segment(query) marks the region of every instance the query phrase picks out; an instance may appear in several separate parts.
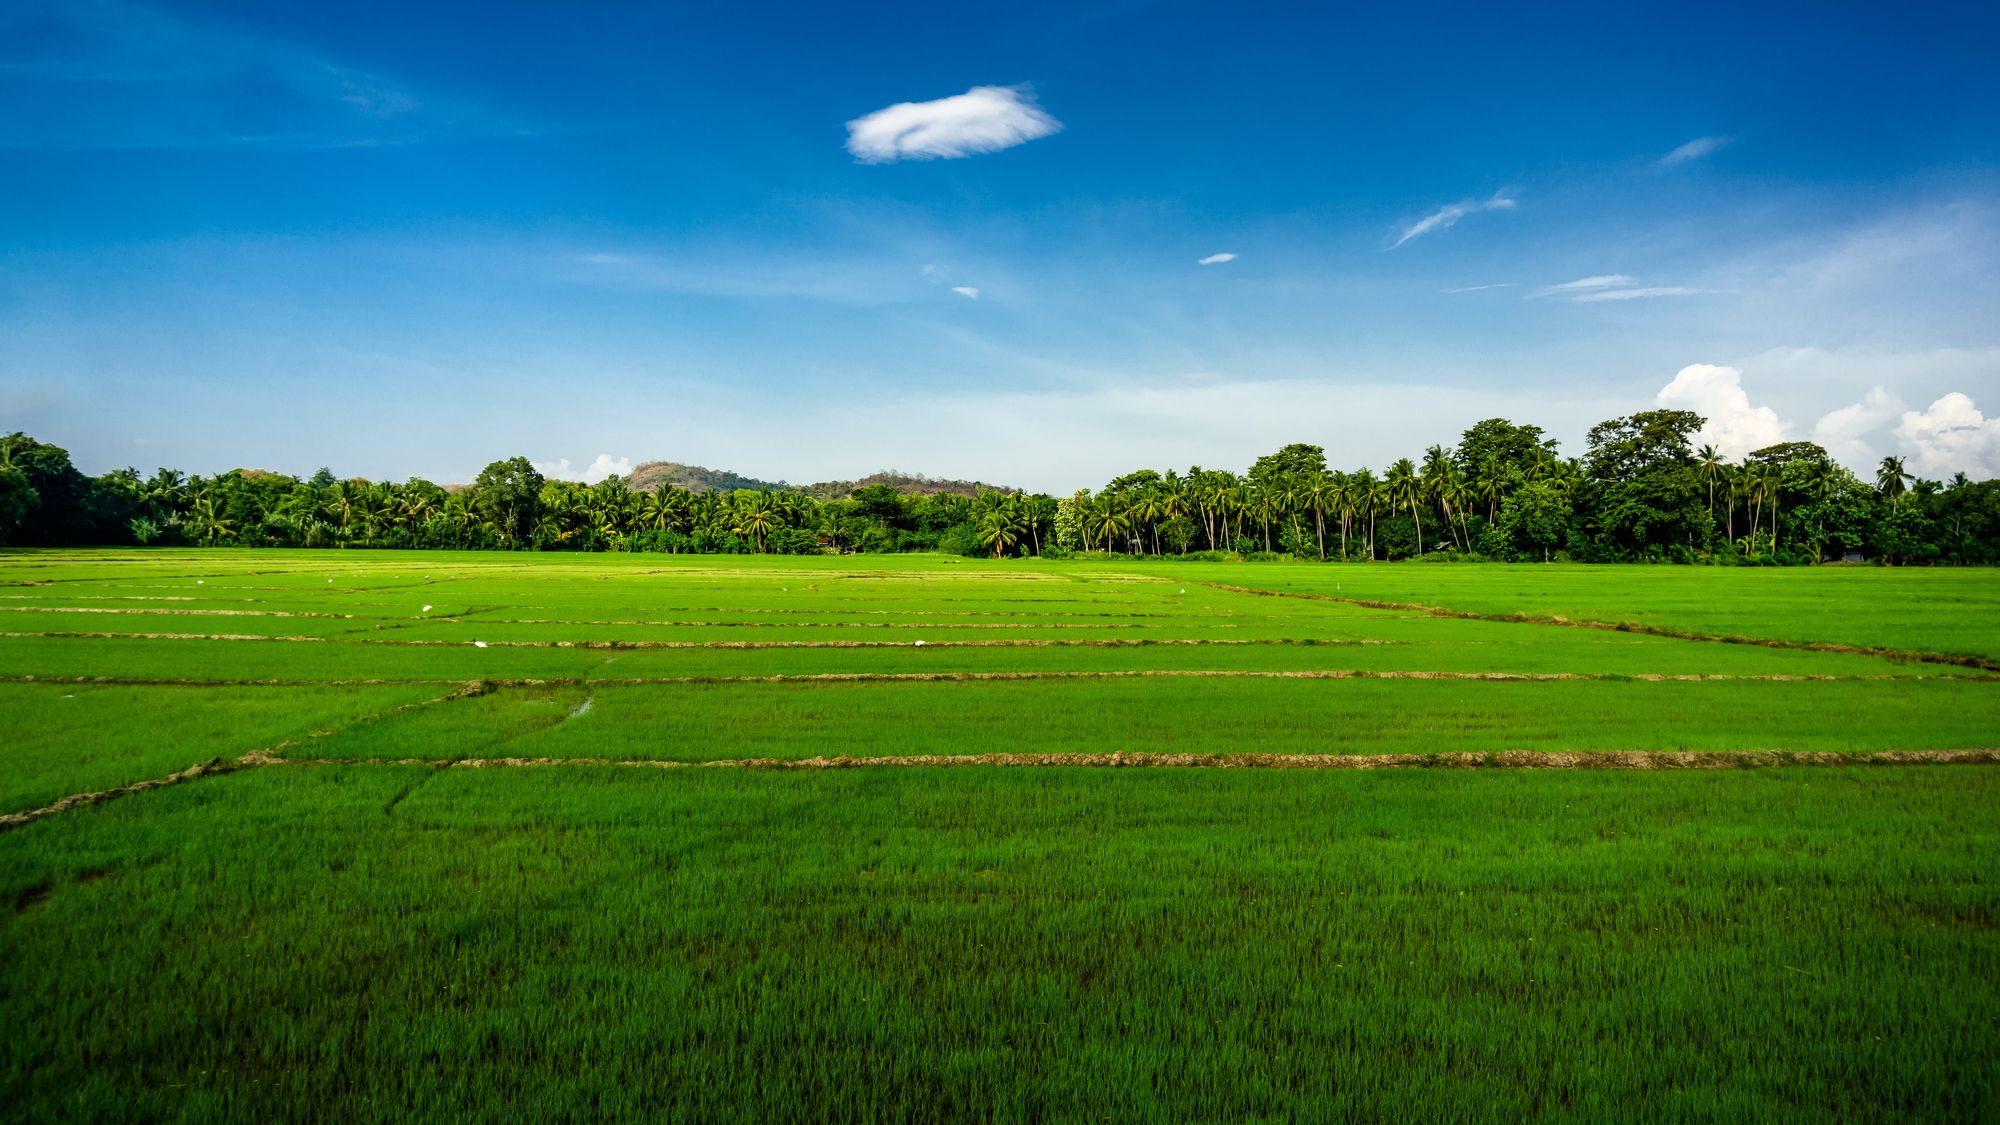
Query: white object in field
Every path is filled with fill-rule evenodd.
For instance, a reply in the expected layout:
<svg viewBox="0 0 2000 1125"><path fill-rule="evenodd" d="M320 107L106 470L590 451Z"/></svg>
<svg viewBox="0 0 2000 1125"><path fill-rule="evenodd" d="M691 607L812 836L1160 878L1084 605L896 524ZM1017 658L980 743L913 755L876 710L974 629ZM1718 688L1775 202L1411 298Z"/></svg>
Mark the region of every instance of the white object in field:
<svg viewBox="0 0 2000 1125"><path fill-rule="evenodd" d="M204 584L204 580L197 580L197 584L199 585Z"/></svg>
<svg viewBox="0 0 2000 1125"><path fill-rule="evenodd" d="M431 611L433 607L428 604L422 607L422 611L427 613Z"/></svg>
<svg viewBox="0 0 2000 1125"><path fill-rule="evenodd" d="M487 647L486 642L480 641L472 641L473 645L476 647L483 648Z"/></svg>
<svg viewBox="0 0 2000 1125"><path fill-rule="evenodd" d="M914 647L922 647L927 643L922 640L918 640L914 642Z"/></svg>

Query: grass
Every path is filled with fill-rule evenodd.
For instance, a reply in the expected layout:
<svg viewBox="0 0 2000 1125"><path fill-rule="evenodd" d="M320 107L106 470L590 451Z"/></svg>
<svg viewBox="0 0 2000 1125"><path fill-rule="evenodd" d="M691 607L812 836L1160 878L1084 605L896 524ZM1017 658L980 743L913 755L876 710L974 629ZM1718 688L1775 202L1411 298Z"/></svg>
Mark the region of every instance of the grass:
<svg viewBox="0 0 2000 1125"><path fill-rule="evenodd" d="M1420 604L1495 615L1523 614L1608 622L1628 621L1673 630L2000 657L2000 583L1987 568L1896 568L1837 566L1805 568L1724 568L1669 566L1244 565L1136 567L1171 578L1184 575L1209 581L1365 600Z"/></svg>
<svg viewBox="0 0 2000 1125"><path fill-rule="evenodd" d="M1286 565L226 551L0 551L0 813L273 747L295 763L220 774L46 817L0 839L0 1120L912 1120L1967 1121L2000 1113L2000 942L1991 854L2000 840L2000 771L1976 766L1644 774L1020 769L886 770L466 770L378 762L523 757L675 760L1128 751L1422 754L1482 750L1860 750L1992 747L2000 724L2000 677L1921 653L2000 657L2000 591L1987 571ZM1548 624L1556 616L1747 639L1732 644ZM1254 590L1436 606L1511 620L1471 620ZM1894 650L1876 654L1773 646L1761 640ZM1432 674L1574 677L1516 681L1422 678Z"/></svg>
<svg viewBox="0 0 2000 1125"><path fill-rule="evenodd" d="M89 1119L798 1120L1518 1120L1967 1121L1994 1107L1999 958L1991 852L2000 842L2000 774L1969 768L1695 775L1324 775L1103 771L834 774L431 771L424 769L271 769L223 777L32 826L0 847L0 890L18 905L0 927L0 990L12 1030L0 1043L0 1106Z"/></svg>
<svg viewBox="0 0 2000 1125"><path fill-rule="evenodd" d="M1993 686L1979 683L1484 683L1362 680L1308 681L1146 677L1105 681L1010 681L965 683L725 684L591 687L589 713L556 722L583 698L583 689L518 688L360 725L300 749L312 757L384 758L539 757L696 761L829 756L1092 753L1168 750L1190 753L1432 753L1508 750L1723 749L1842 750L1980 748L1994 744Z"/></svg>
<svg viewBox="0 0 2000 1125"><path fill-rule="evenodd" d="M99 685L0 684L0 715L6 716L5 732L0 734L0 814L44 806L68 794L106 789L167 774L216 757L232 757L285 742L312 745L314 732L331 730L440 693L424 686L389 686L365 688L295 687L157 688Z"/></svg>

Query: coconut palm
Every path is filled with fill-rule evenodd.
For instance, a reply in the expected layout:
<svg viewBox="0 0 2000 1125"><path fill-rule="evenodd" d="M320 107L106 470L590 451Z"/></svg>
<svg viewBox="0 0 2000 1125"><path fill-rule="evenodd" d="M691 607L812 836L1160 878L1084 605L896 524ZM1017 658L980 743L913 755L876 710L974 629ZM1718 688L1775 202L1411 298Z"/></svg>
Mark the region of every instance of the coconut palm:
<svg viewBox="0 0 2000 1125"><path fill-rule="evenodd" d="M1320 561L1326 561L1325 537L1325 514L1332 503L1335 489L1333 476L1321 470L1312 474L1303 487L1303 499L1314 515L1318 553Z"/></svg>
<svg viewBox="0 0 2000 1125"><path fill-rule="evenodd" d="M1716 485L1721 480L1727 469L1727 463L1712 444L1705 444L1695 453L1699 477L1708 488L1708 507L1712 518Z"/></svg>
<svg viewBox="0 0 2000 1125"><path fill-rule="evenodd" d="M204 543L211 545L231 537L235 530L234 522L224 517L216 508L213 500L205 496L193 504L190 509L190 522Z"/></svg>
<svg viewBox="0 0 2000 1125"><path fill-rule="evenodd" d="M1409 458L1400 458L1392 465L1385 480L1389 490L1391 503L1398 507L1408 507L1415 521L1417 554L1422 554L1424 550L1419 503L1423 496L1422 484L1415 464Z"/></svg>
<svg viewBox="0 0 2000 1125"><path fill-rule="evenodd" d="M1476 498L1487 502L1489 507L1488 524L1494 523L1497 518L1497 506L1505 494L1505 478L1504 467L1498 456L1488 455L1479 466L1477 483L1474 490Z"/></svg>
<svg viewBox="0 0 2000 1125"><path fill-rule="evenodd" d="M1006 507L996 507L985 516L980 525L978 533L980 542L993 548L995 560L1002 557L1003 553L1018 544L1022 537L1023 529L1017 518Z"/></svg>
<svg viewBox="0 0 2000 1125"><path fill-rule="evenodd" d="M1117 497L1103 496L1098 498L1090 519L1090 523L1104 543L1107 554L1112 553L1112 545L1116 537L1126 532L1131 526L1131 517L1121 506Z"/></svg>
<svg viewBox="0 0 2000 1125"><path fill-rule="evenodd" d="M1916 478L1906 471L1904 458L1897 456L1886 456L1881 460L1876 477L1878 493L1893 503L1898 502L1907 494L1909 484Z"/></svg>
<svg viewBox="0 0 2000 1125"><path fill-rule="evenodd" d="M737 525L734 529L737 534L747 536L752 540L754 551L762 554L765 537L778 525L776 511L767 493L754 493L737 510Z"/></svg>

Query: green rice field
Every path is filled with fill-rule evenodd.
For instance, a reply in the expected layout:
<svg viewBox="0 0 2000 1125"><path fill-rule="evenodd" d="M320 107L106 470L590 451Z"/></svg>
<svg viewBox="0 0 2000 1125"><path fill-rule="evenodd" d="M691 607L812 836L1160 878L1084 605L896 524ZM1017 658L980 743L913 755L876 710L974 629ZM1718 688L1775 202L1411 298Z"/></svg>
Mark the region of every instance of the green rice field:
<svg viewBox="0 0 2000 1125"><path fill-rule="evenodd" d="M0 817L0 884L0 1120L39 1121L1983 1121L2000 1114L2000 765L1880 763L1992 758L2000 743L2000 578L1975 569L1485 566L274 551L0 551ZM1629 768L1742 761L1749 750L1807 754L1780 768Z"/></svg>

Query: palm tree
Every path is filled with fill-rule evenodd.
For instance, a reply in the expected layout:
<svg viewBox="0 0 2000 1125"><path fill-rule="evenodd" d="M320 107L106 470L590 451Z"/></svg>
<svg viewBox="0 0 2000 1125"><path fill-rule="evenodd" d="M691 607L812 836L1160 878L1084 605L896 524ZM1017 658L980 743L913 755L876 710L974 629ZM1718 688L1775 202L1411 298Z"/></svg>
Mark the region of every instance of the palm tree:
<svg viewBox="0 0 2000 1125"><path fill-rule="evenodd" d="M1374 532L1375 516L1379 503L1380 485L1369 468L1363 467L1355 472L1350 479L1350 487L1357 517L1366 517L1367 529L1364 539L1364 547L1370 561L1374 561Z"/></svg>
<svg viewBox="0 0 2000 1125"><path fill-rule="evenodd" d="M1311 508L1315 519L1317 548L1320 561L1326 561L1325 540L1325 513L1333 497L1334 487L1333 477L1324 471L1312 473L1303 490L1305 503Z"/></svg>
<svg viewBox="0 0 2000 1125"><path fill-rule="evenodd" d="M1250 503L1250 509L1258 518L1262 527L1265 550L1268 554L1273 550L1270 532L1270 526L1273 519L1282 514L1282 506L1274 488L1268 485L1257 487Z"/></svg>
<svg viewBox="0 0 2000 1125"><path fill-rule="evenodd" d="M1734 513L1739 500L1742 496L1742 474L1733 467L1725 464L1723 468L1722 479L1726 509L1727 535L1728 540L1733 543L1735 539L1733 531L1734 523Z"/></svg>
<svg viewBox="0 0 2000 1125"><path fill-rule="evenodd" d="M213 500L204 496L193 504L190 510L191 519L198 533L205 543L212 545L217 541L229 538L234 533L234 523L216 510Z"/></svg>
<svg viewBox="0 0 2000 1125"><path fill-rule="evenodd" d="M1773 552L1777 550L1779 541L1778 534L1780 498L1783 484L1782 475L1782 466L1774 463L1764 467L1762 471L1771 508L1771 541Z"/></svg>
<svg viewBox="0 0 2000 1125"><path fill-rule="evenodd" d="M1131 516L1121 508L1116 497L1104 496L1099 498L1095 509L1092 514L1094 527L1104 542L1107 554L1112 553L1112 544L1115 538L1130 528Z"/></svg>
<svg viewBox="0 0 2000 1125"><path fill-rule="evenodd" d="M1497 520L1497 505L1505 494L1504 466L1497 456L1490 455L1481 462L1475 496L1489 504L1488 524Z"/></svg>
<svg viewBox="0 0 2000 1125"><path fill-rule="evenodd" d="M1751 523L1749 540L1754 547L1762 518L1762 506L1775 479L1760 471L1758 467L1746 464L1743 468L1742 482L1745 490Z"/></svg>
<svg viewBox="0 0 2000 1125"><path fill-rule="evenodd" d="M1472 489L1456 470L1448 466L1450 470L1444 485L1443 497L1448 512L1455 513L1463 550L1470 552L1469 508L1476 497Z"/></svg>
<svg viewBox="0 0 2000 1125"><path fill-rule="evenodd" d="M1348 556L1347 541L1351 521L1355 513L1355 491L1352 479L1344 472L1335 472L1331 479L1329 500L1340 519L1341 546L1340 550L1342 561L1347 561Z"/></svg>
<svg viewBox="0 0 2000 1125"><path fill-rule="evenodd" d="M1154 545L1154 554L1160 554L1158 524L1167 517L1167 505L1158 490L1149 490L1135 502L1132 510L1145 527L1150 529Z"/></svg>
<svg viewBox="0 0 2000 1125"><path fill-rule="evenodd" d="M992 546L995 559L999 559L1005 550L1011 549L1020 541L1022 528L1013 515L1002 506L988 512L980 526L979 533L980 542Z"/></svg>
<svg viewBox="0 0 2000 1125"><path fill-rule="evenodd" d="M1713 512L1715 487L1726 471L1727 464L1712 444L1705 444L1697 451L1696 458L1700 478L1708 489L1708 507L1712 518Z"/></svg>
<svg viewBox="0 0 2000 1125"><path fill-rule="evenodd" d="M1411 511L1416 528L1416 546L1418 555L1424 552L1421 517L1418 505L1423 493L1422 485L1415 465L1409 458L1400 458L1392 465L1385 480L1389 488L1391 503L1398 507L1407 506Z"/></svg>
<svg viewBox="0 0 2000 1125"><path fill-rule="evenodd" d="M1914 476L1906 471L1904 458L1897 456L1886 456L1881 461L1876 475L1878 493L1893 503L1899 502L1907 493L1909 484L1914 480Z"/></svg>
<svg viewBox="0 0 2000 1125"><path fill-rule="evenodd" d="M762 553L765 536L776 526L774 507L767 493L756 493L738 508L736 533L749 536L757 553Z"/></svg>

